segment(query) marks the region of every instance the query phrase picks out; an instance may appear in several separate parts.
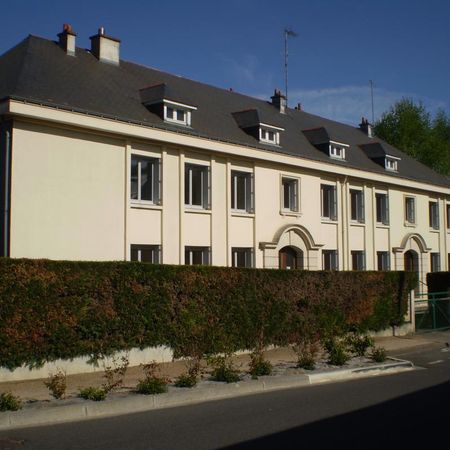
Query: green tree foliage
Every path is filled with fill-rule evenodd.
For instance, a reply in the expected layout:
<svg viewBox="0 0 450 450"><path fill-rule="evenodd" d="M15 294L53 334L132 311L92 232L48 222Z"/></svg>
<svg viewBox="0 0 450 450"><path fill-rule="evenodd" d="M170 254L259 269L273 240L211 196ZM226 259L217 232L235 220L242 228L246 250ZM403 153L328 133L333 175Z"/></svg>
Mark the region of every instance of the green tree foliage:
<svg viewBox="0 0 450 450"><path fill-rule="evenodd" d="M450 119L442 109L432 118L421 102L417 104L411 99L405 98L396 103L389 111L384 113L375 126L375 133L379 137L413 157L424 164L445 175L450 177Z"/></svg>

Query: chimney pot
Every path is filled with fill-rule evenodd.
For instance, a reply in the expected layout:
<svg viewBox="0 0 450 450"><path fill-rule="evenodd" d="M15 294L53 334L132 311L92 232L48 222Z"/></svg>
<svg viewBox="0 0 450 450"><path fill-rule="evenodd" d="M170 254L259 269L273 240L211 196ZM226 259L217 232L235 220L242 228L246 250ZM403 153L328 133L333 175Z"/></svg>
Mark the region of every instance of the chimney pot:
<svg viewBox="0 0 450 450"><path fill-rule="evenodd" d="M276 89L274 91L274 95L271 97L272 103L280 112L280 113L285 114L286 110L286 97L282 94L280 90Z"/></svg>
<svg viewBox="0 0 450 450"><path fill-rule="evenodd" d="M368 119L363 117L362 116L361 122L359 125L360 129L370 138L374 137L373 125L369 123Z"/></svg>

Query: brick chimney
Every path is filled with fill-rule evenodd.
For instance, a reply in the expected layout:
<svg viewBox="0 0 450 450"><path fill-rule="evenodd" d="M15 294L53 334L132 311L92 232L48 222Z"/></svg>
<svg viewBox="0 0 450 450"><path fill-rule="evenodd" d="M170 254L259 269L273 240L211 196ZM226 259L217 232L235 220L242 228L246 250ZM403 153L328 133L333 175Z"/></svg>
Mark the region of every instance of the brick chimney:
<svg viewBox="0 0 450 450"><path fill-rule="evenodd" d="M281 112L279 113L285 114L286 110L286 97L282 94L280 90L275 89L274 94L271 98L272 102L272 104Z"/></svg>
<svg viewBox="0 0 450 450"><path fill-rule="evenodd" d="M359 125L360 129L370 138L374 137L374 134L373 125L369 123L369 122L366 118L362 117L361 122Z"/></svg>
<svg viewBox="0 0 450 450"><path fill-rule="evenodd" d="M63 31L58 34L59 44L62 48L68 55L75 56L76 48L76 33L74 33L70 24L65 23L63 26Z"/></svg>
<svg viewBox="0 0 450 450"><path fill-rule="evenodd" d="M100 27L97 34L90 37L91 41L91 53L101 61L112 64L119 65L120 59L120 40L106 35L105 32L104 27Z"/></svg>

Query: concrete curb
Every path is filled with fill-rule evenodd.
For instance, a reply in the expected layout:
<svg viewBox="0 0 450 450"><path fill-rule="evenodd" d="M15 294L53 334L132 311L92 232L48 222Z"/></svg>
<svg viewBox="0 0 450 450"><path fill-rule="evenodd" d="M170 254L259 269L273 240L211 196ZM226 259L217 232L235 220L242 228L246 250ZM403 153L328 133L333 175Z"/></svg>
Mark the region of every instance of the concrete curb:
<svg viewBox="0 0 450 450"><path fill-rule="evenodd" d="M340 381L358 376L365 377L388 372L414 369L414 365L410 361L398 360L392 362L351 369L342 369L314 374L283 375L262 377L256 380L244 380L238 383L224 384L213 382L206 382L190 389L170 387L168 393L157 395L144 395L129 393L124 396L120 394L108 398L101 402L95 402L77 399L60 402L54 401L29 405L25 409L15 412L9 411L0 413L0 431L26 427L45 425L99 418L185 405L246 395L261 393L269 391L293 388L331 381Z"/></svg>

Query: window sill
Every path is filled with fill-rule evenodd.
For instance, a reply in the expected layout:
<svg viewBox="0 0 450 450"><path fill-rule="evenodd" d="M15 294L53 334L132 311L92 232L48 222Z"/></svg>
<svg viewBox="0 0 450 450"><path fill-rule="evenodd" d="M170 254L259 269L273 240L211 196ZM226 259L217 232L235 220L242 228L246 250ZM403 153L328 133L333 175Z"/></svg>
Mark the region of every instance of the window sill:
<svg viewBox="0 0 450 450"><path fill-rule="evenodd" d="M415 228L417 227L417 224L416 223L404 222L404 226L406 227Z"/></svg>
<svg viewBox="0 0 450 450"><path fill-rule="evenodd" d="M255 214L253 213L243 211L235 210L231 210L231 216L236 217L247 217L251 218L255 217Z"/></svg>
<svg viewBox="0 0 450 450"><path fill-rule="evenodd" d="M162 210L162 205L160 204L149 203L143 202L131 201L129 206L133 209L138 209L157 210Z"/></svg>
<svg viewBox="0 0 450 450"><path fill-rule="evenodd" d="M328 218L324 217L321 217L321 223L330 224L338 224L338 220Z"/></svg>
<svg viewBox="0 0 450 450"><path fill-rule="evenodd" d="M303 214L299 211L285 210L280 210L280 215L284 216L301 217L302 215Z"/></svg>
<svg viewBox="0 0 450 450"><path fill-rule="evenodd" d="M380 222L377 222L376 224L376 228L387 229L389 229L390 225L388 224L384 224Z"/></svg>
<svg viewBox="0 0 450 450"><path fill-rule="evenodd" d="M440 229L431 228L428 230L432 233L439 233L440 231Z"/></svg>
<svg viewBox="0 0 450 450"><path fill-rule="evenodd" d="M191 207L185 205L185 213L202 214L211 214L213 210L209 209L199 208Z"/></svg>
<svg viewBox="0 0 450 450"><path fill-rule="evenodd" d="M365 222L353 221L351 219L350 224L352 226L361 227L365 227L366 225L366 223Z"/></svg>

